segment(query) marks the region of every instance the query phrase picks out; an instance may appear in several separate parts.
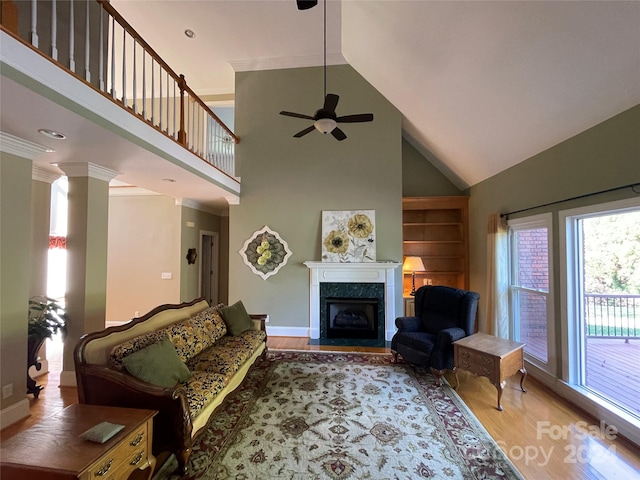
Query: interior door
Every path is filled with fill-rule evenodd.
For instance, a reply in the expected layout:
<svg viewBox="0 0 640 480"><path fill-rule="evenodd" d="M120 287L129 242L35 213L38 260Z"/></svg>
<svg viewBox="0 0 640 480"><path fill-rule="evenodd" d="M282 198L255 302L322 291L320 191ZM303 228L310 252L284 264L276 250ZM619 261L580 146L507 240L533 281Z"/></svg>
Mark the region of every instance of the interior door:
<svg viewBox="0 0 640 480"><path fill-rule="evenodd" d="M217 234L205 233L201 233L201 271L200 294L202 297L206 298L210 305L216 305L218 302L218 283L217 274L218 276Z"/></svg>

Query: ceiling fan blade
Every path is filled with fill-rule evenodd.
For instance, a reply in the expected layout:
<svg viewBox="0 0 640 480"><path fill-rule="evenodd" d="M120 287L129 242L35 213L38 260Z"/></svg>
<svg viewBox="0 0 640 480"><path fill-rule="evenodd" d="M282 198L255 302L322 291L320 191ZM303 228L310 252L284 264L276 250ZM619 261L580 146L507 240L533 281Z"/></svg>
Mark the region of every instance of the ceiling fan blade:
<svg viewBox="0 0 640 480"><path fill-rule="evenodd" d="M311 120L315 120L314 119L313 117L308 115L291 112L283 111L281 111L280 114L282 115Z"/></svg>
<svg viewBox="0 0 640 480"><path fill-rule="evenodd" d="M334 94L327 94L325 98L324 106L323 109L328 112L335 113L335 110L337 106L339 100L339 96Z"/></svg>
<svg viewBox="0 0 640 480"><path fill-rule="evenodd" d="M342 116L337 118L335 122L342 123L347 123L368 122L373 121L373 114L368 113L366 114L358 114Z"/></svg>
<svg viewBox="0 0 640 480"><path fill-rule="evenodd" d="M296 0L297 4L297 8L300 10L304 10L309 9L317 5L318 1L316 0Z"/></svg>
<svg viewBox="0 0 640 480"><path fill-rule="evenodd" d="M331 131L331 133L337 140L341 141L347 138L346 134L339 128L336 127L336 128Z"/></svg>
<svg viewBox="0 0 640 480"><path fill-rule="evenodd" d="M295 134L293 137L298 138L299 138L309 133L315 129L315 127L316 126L312 125L311 126Z"/></svg>

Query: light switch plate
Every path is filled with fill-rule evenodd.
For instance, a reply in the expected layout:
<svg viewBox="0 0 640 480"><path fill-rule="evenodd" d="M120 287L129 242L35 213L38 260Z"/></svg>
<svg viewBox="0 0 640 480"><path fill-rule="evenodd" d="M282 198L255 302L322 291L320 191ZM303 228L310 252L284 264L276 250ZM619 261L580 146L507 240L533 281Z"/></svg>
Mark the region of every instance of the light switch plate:
<svg viewBox="0 0 640 480"><path fill-rule="evenodd" d="M5 399L11 397L13 394L13 383L9 383L11 384L4 385L2 388L2 398Z"/></svg>

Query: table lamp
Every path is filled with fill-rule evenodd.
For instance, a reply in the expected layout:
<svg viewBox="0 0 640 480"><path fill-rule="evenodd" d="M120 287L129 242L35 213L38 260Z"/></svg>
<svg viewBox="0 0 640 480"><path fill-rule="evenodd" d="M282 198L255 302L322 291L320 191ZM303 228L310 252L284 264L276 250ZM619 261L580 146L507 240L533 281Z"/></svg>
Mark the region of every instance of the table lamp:
<svg viewBox="0 0 640 480"><path fill-rule="evenodd" d="M410 295L415 296L415 271L424 271L425 269L424 265L422 261L421 257L413 256L407 256L404 260L402 270L403 268L403 272L411 272L412 276L412 289Z"/></svg>

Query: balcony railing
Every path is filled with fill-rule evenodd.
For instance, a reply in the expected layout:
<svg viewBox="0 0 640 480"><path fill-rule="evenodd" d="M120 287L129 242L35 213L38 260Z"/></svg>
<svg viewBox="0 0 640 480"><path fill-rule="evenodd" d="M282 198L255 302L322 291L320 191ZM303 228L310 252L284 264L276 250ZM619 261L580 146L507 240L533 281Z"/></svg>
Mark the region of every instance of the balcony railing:
<svg viewBox="0 0 640 480"><path fill-rule="evenodd" d="M640 338L640 295L590 294L584 294L584 308L585 312L586 329L585 333L589 337L612 338Z"/></svg>
<svg viewBox="0 0 640 480"><path fill-rule="evenodd" d="M184 76L176 73L165 62L106 0L50 0L12 1L2 0L2 28L39 52L137 117L229 176L234 176L234 148L239 139L188 86Z"/></svg>

